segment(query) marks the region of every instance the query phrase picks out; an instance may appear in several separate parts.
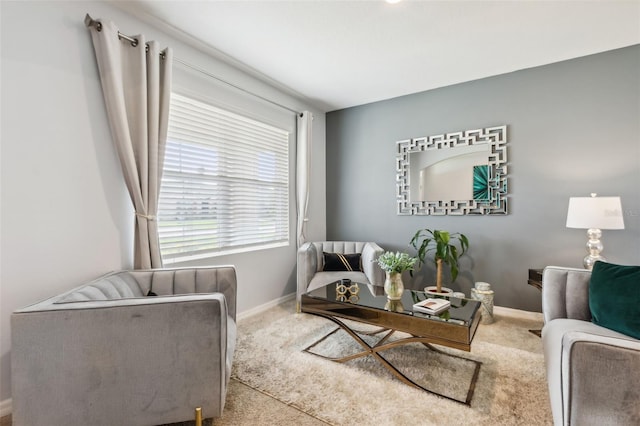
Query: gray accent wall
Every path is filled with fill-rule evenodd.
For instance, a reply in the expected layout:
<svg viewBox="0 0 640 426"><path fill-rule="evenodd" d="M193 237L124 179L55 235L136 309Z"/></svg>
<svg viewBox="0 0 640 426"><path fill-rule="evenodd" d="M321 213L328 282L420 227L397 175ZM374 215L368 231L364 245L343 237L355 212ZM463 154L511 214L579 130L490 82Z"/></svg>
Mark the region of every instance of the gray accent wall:
<svg viewBox="0 0 640 426"><path fill-rule="evenodd" d="M553 265L581 267L586 251L586 230L565 228L569 196L588 196L592 191L602 196L621 196L626 229L603 231L604 254L612 263L640 265L640 44L612 51L328 113L326 149L327 199L327 239L377 241L384 249L414 252L407 244L417 229L426 228L462 232L470 238L470 251L461 261L461 274L450 287L468 294L475 281L487 281L493 286L496 305L532 311L541 311L540 291L527 284L528 269ZM400 216L396 215L395 146L397 140L504 124L508 125L509 185L509 214L505 216ZM408 282L417 287L434 284L435 272L429 263Z"/></svg>

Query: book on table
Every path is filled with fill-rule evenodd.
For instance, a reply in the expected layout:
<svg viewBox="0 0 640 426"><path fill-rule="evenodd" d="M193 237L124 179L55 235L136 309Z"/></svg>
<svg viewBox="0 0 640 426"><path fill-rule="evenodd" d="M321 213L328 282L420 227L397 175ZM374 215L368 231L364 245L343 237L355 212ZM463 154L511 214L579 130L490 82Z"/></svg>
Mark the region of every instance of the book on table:
<svg viewBox="0 0 640 426"><path fill-rule="evenodd" d="M418 302L413 305L413 309L416 311L425 313L433 315L440 313L448 309L451 305L449 300L437 298L428 298L428 299Z"/></svg>

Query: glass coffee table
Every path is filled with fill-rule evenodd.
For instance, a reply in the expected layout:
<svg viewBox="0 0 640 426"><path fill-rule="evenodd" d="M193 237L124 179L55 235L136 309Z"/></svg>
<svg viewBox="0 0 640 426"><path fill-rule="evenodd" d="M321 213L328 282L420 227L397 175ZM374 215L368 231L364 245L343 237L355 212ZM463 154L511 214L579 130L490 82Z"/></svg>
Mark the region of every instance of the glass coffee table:
<svg viewBox="0 0 640 426"><path fill-rule="evenodd" d="M361 352L338 358L327 358L337 362L346 362L353 359L370 355L379 362L404 383L422 390L469 405L472 398L481 363L478 361L443 352L433 346L435 344L465 351L471 351L471 344L480 320L480 302L476 300L441 296L451 301L451 308L436 315L432 315L412 311L412 304L432 296L421 291L405 290L400 300L388 300L382 287L341 280L310 291L302 295L300 308L303 312L323 317L335 323L338 327L305 349L308 353L315 346L334 333L341 329L354 339L362 348ZM474 368L470 385L466 397L461 400L428 389L410 379L384 357L380 352L411 343L420 343L429 349L450 357L462 359L474 364ZM385 333L379 341L372 345L365 341L349 322L344 319L379 327L375 333ZM401 332L409 335L392 341L388 339L396 332Z"/></svg>

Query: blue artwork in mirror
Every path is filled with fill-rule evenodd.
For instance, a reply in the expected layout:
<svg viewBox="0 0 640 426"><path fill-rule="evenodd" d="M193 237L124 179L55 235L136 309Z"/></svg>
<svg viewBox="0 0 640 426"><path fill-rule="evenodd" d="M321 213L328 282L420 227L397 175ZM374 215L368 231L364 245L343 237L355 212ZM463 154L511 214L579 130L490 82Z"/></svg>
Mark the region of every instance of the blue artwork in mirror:
<svg viewBox="0 0 640 426"><path fill-rule="evenodd" d="M473 200L484 201L490 200L489 183L489 169L488 165L473 166Z"/></svg>

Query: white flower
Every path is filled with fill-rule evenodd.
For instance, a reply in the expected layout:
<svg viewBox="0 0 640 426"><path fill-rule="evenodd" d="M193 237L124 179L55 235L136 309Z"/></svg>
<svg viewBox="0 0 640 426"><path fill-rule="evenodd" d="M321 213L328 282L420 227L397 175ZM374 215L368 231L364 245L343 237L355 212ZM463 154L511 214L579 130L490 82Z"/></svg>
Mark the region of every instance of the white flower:
<svg viewBox="0 0 640 426"><path fill-rule="evenodd" d="M395 272L399 273L403 272L407 270L413 270L415 264L417 260L416 258L410 256L406 253L395 252L395 253L387 251L378 257L377 261L379 266L385 271L391 273Z"/></svg>

